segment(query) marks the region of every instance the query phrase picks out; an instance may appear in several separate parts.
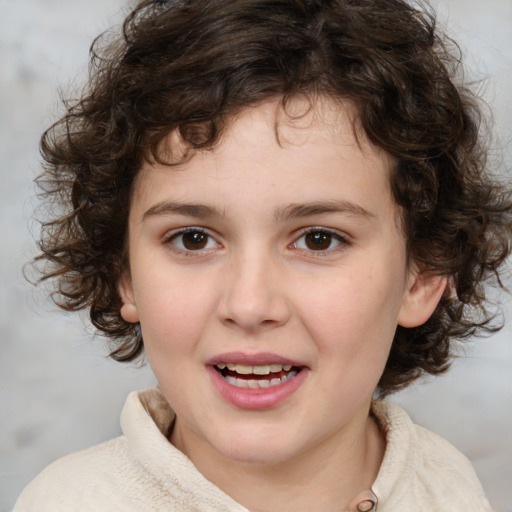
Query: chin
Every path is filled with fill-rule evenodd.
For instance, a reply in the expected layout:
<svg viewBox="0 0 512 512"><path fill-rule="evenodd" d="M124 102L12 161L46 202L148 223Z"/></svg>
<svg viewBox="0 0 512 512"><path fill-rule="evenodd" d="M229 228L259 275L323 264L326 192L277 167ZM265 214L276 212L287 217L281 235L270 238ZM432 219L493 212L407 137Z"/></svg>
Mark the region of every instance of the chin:
<svg viewBox="0 0 512 512"><path fill-rule="evenodd" d="M243 433L239 431L228 436L214 444L214 448L227 458L234 461L251 464L266 464L270 465L284 463L294 458L300 450L301 443L289 435L280 435L274 428L273 435L266 435L262 432L247 431Z"/></svg>
<svg viewBox="0 0 512 512"><path fill-rule="evenodd" d="M225 457L230 460L242 463L258 465L273 465L285 463L293 457L290 454L285 451L276 452L275 450L250 449L244 449L244 447L237 447L224 453Z"/></svg>

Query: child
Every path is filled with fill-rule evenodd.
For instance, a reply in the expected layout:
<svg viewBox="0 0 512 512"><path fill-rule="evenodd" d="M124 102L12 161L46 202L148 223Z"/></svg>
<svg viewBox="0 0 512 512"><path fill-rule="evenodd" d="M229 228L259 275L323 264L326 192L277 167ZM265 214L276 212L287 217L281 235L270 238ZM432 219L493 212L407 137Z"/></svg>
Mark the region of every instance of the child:
<svg viewBox="0 0 512 512"><path fill-rule="evenodd" d="M45 225L41 240L43 279L54 278L58 286L56 300L65 310L89 309L92 323L112 340L112 358L131 362L145 351L159 388L129 395L122 416L123 436L58 461L41 473L21 494L14 511L322 511L491 511L470 463L443 439L413 424L405 412L391 403L372 400L404 387L423 374L439 374L447 369L455 340L493 328L482 285L493 278L499 283L500 268L511 250L512 219L510 195L487 175L475 100L458 82L457 58L434 28L434 17L399 0L143 0L126 19L122 38L100 49L101 39L94 46L90 84L82 97L41 139L46 169L40 180L49 200L66 209Z"/></svg>

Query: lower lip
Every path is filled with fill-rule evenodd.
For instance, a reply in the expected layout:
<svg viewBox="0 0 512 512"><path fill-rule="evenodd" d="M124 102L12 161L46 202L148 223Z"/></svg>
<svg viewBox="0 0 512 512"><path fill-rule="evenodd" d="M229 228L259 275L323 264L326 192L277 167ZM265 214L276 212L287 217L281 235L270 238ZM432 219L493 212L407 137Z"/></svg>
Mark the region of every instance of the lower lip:
<svg viewBox="0 0 512 512"><path fill-rule="evenodd" d="M239 388L228 383L214 367L208 365L207 369L212 379L216 389L227 402L239 408L249 410L262 410L271 409L277 407L293 394L301 385L307 377L308 370L304 368L299 371L295 377L278 385L267 388L254 389L246 388Z"/></svg>

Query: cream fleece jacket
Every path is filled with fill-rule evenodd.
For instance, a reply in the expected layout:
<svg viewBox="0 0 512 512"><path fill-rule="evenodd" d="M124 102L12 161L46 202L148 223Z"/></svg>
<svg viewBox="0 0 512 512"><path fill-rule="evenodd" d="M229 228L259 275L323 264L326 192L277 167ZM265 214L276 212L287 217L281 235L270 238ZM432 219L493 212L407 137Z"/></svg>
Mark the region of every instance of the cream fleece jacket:
<svg viewBox="0 0 512 512"><path fill-rule="evenodd" d="M249 512L201 475L189 459L169 442L166 437L175 415L157 388L129 394L121 416L122 436L85 450L63 457L46 468L20 495L13 512ZM413 423L407 414L398 406L387 402L374 402L373 412L386 436L387 445L383 462L372 489L378 500L376 512L493 512L469 461L443 438Z"/></svg>

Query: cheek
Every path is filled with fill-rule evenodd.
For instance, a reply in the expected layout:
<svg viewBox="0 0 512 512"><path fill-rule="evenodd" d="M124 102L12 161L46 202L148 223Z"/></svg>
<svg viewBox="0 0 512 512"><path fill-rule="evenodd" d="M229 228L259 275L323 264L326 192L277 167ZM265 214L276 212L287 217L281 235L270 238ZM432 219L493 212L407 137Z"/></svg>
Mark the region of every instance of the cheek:
<svg viewBox="0 0 512 512"><path fill-rule="evenodd" d="M199 336L208 320L212 307L212 298L207 295L199 284L181 276L169 277L165 279L153 278L146 274L144 280L139 288L136 288L136 298L142 332L147 352L176 352L181 346L190 347Z"/></svg>
<svg viewBox="0 0 512 512"><path fill-rule="evenodd" d="M316 342L324 352L330 355L340 357L340 353L348 359L376 359L381 360L386 358L396 329L396 321L400 305L400 295L396 281L383 279L384 272L368 271L364 273L353 273L325 283L325 287L317 287L315 294L308 296L308 301L302 305L305 321Z"/></svg>

